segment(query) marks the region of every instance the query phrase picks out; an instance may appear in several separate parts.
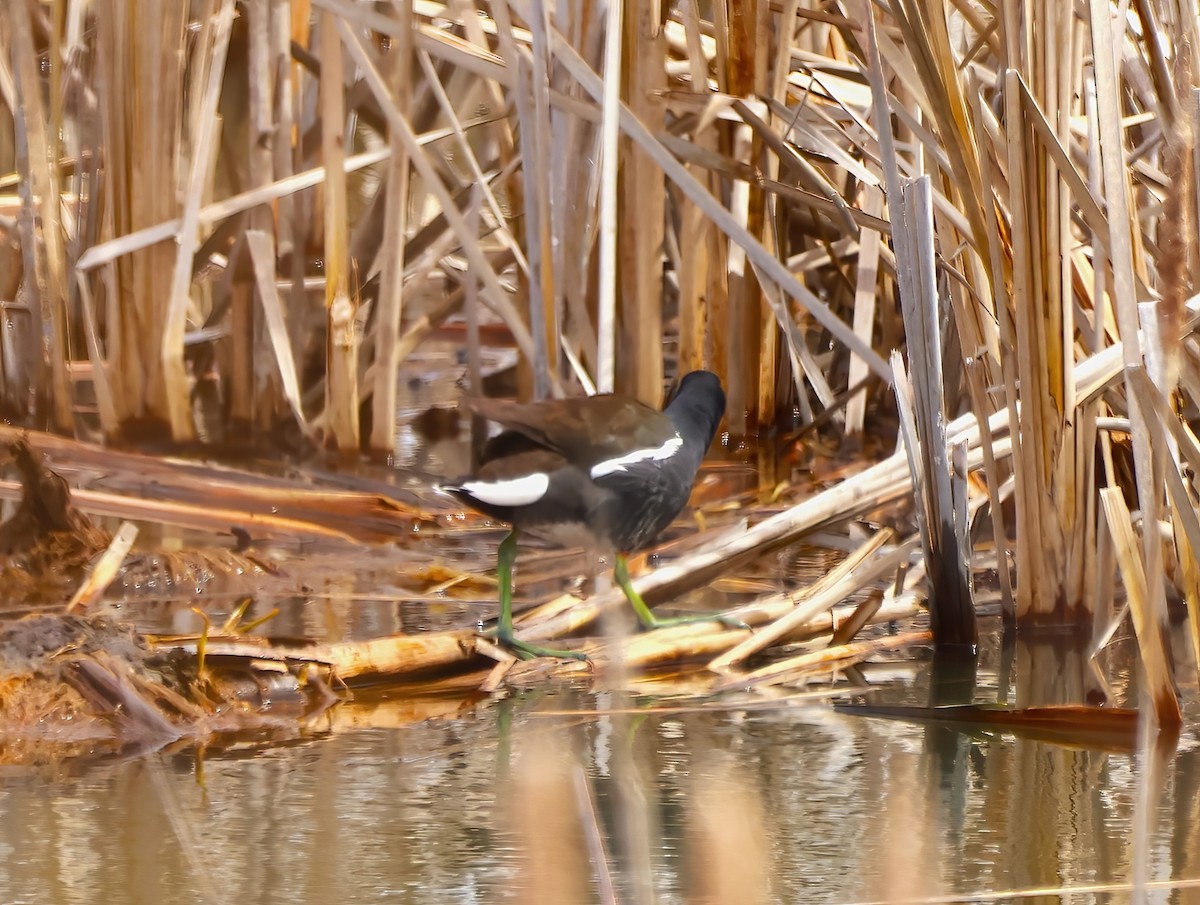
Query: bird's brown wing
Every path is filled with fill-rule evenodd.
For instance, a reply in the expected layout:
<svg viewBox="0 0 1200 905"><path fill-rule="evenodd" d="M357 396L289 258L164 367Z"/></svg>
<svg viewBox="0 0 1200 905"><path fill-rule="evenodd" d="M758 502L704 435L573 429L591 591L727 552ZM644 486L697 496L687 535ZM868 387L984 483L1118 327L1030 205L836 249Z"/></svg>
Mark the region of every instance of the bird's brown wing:
<svg viewBox="0 0 1200 905"><path fill-rule="evenodd" d="M554 451L583 467L636 449L657 447L675 435L674 426L665 415L634 400L619 396L601 395L525 404L502 400L473 398L464 400L464 408L523 436L543 447Z"/></svg>

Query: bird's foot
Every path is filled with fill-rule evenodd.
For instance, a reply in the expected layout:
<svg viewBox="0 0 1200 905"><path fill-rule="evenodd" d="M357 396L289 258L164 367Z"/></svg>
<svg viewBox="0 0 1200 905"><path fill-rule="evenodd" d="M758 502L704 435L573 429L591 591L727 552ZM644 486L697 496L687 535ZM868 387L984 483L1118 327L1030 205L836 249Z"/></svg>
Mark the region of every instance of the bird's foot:
<svg viewBox="0 0 1200 905"><path fill-rule="evenodd" d="M675 626L708 622L717 622L727 628L747 630L751 628L747 623L735 617L718 613L672 617L659 617L652 614L650 623L643 620L643 628L647 630Z"/></svg>
<svg viewBox="0 0 1200 905"><path fill-rule="evenodd" d="M531 660L544 657L589 661L588 657L584 652L561 649L553 649L519 640L511 630L507 631L497 629L492 633L496 642L522 660Z"/></svg>
<svg viewBox="0 0 1200 905"><path fill-rule="evenodd" d="M741 620L721 613L711 613L673 617L659 617L655 615L635 588L630 579L626 558L623 554L617 553L614 564L614 577L636 614L644 630L704 622L718 622L728 628L749 630L750 626Z"/></svg>

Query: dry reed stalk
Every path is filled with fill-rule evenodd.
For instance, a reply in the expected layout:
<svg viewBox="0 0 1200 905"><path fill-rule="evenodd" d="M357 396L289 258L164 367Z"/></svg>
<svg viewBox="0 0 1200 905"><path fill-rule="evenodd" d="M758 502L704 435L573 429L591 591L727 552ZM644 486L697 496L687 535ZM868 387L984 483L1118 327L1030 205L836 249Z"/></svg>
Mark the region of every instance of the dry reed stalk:
<svg viewBox="0 0 1200 905"><path fill-rule="evenodd" d="M952 181L950 188L951 198L962 199L954 207L965 216L970 228L960 230L971 244L982 250L987 232L983 222L986 209L981 194L977 144L974 139L962 83L952 49L946 15L925 15L917 0L902 0L892 11L915 71L925 92L926 100L922 106L932 113L934 120L946 134L941 146L946 155Z"/></svg>
<svg viewBox="0 0 1200 905"><path fill-rule="evenodd" d="M262 370L256 361L255 350L256 340L255 333L256 319L254 307L255 283L251 278L255 263L249 248L251 235L244 233L235 247L232 259L236 264L227 271L223 288L229 297L229 328L231 332L228 369L229 422L236 432L249 430L270 415L270 407L266 398L259 400L256 393L256 377ZM269 271L274 272L275 263L272 255Z"/></svg>
<svg viewBox="0 0 1200 905"><path fill-rule="evenodd" d="M468 275L464 290L464 312L467 347L467 392L472 397L480 397L484 395L482 352L480 337L480 309L477 281ZM479 459L486 434L486 426L478 416L471 416L471 444L470 461L473 467ZM477 188L468 216L468 227L478 230L479 192Z"/></svg>
<svg viewBox="0 0 1200 905"><path fill-rule="evenodd" d="M92 370L93 387L96 395L98 412L102 433L106 436L114 436L119 429L119 421L107 364L102 353L95 306L87 279L82 279L75 273L75 284L78 291L88 357Z"/></svg>
<svg viewBox="0 0 1200 905"><path fill-rule="evenodd" d="M294 648L276 647L262 640L210 641L206 647L206 657L238 658L252 663L257 660L298 665L314 664L330 669L340 680L348 682L357 681L365 683L412 674L421 674L465 663L474 656L473 631L465 629L457 632L428 633L420 635L388 636L367 641L312 645ZM164 642L162 646L176 646L186 651L195 651L195 645Z"/></svg>
<svg viewBox="0 0 1200 905"><path fill-rule="evenodd" d="M956 79L946 79L948 68L944 63L947 53L942 21L921 24L908 8L899 13L903 32L920 45L913 51L919 67L906 76L902 60L897 56L895 47L885 38L877 39L873 18L868 23L868 49L873 62L868 69L877 118L885 117L888 105L875 48L879 47L892 66L900 65L897 71L906 87L912 87L909 82L919 71L922 85L928 93L923 103L930 106L949 133L962 132L964 111ZM961 343L973 359L988 334L986 329L981 330L974 308L957 302L958 292L951 292ZM899 172L888 129L882 129L880 135L885 174L889 174L891 193L899 201ZM938 163L968 177L979 167L981 174L987 163L985 150L983 162L972 161L969 155L960 154L957 160L947 159ZM986 230L977 228L981 221L975 220L976 226L968 231L978 239L986 233L989 239L996 234L988 221ZM920 132L920 126L905 117L901 108L891 106L892 110L911 128ZM956 184L961 192L970 188L973 178L959 179ZM982 394L974 394L978 416L983 417L991 408L978 408ZM910 350L922 348L920 342L910 345ZM925 24L933 25L932 33L925 30ZM950 213L939 206L938 214ZM960 223L956 228L962 229L966 224Z"/></svg>
<svg viewBox="0 0 1200 905"><path fill-rule="evenodd" d="M251 189L204 206L199 210L198 223L207 227L261 205L286 198L323 183L326 178L325 166L321 166L279 179L269 185ZM145 227L134 229L117 237L89 247L75 262L76 271L85 273L113 262L120 258L169 239L180 230L181 221L178 217L163 219ZM343 170L348 174L373 166L389 158L391 151L387 148L346 157ZM422 135L418 141L423 144L444 138L449 130L438 130Z"/></svg>
<svg viewBox="0 0 1200 905"><path fill-rule="evenodd" d="M580 92L569 77L552 62L549 97L552 138L551 194L555 268L561 300L559 344L567 365L586 393L594 392L596 384L588 370L599 374L600 279L618 279L615 271L607 276L600 256L602 191L605 181L603 122L569 113L554 103L555 93L577 98ZM584 57L602 69L608 35L620 34L622 25L610 30L603 23L615 8L583 3L575 8L559 6L553 20ZM620 92L619 74L610 91Z"/></svg>
<svg viewBox="0 0 1200 905"><path fill-rule="evenodd" d="M486 17L475 0L461 0L460 7L464 31L469 42L481 53L489 53L489 36L494 35L501 49L503 59L513 59L516 53L511 24L507 22L507 7L502 4L494 4L491 11L496 20ZM513 125L506 117L497 115L495 126L489 130L489 138L499 161L506 166L517 159L514 155L515 140ZM484 97L484 104L492 110L503 111L508 104L501 85L490 79L476 85ZM416 2L413 9L415 14L422 3ZM499 25L501 19L505 20L504 28ZM470 79L473 84L478 80Z"/></svg>
<svg viewBox="0 0 1200 905"><path fill-rule="evenodd" d="M323 199L324 221L325 303L327 316L326 393L327 425L331 442L343 452L357 450L359 442L358 354L359 343L356 324L357 301L350 293L347 185L344 170L346 129L342 42L337 34L339 21L330 12L321 13L317 29L322 70L319 86L322 146L322 156L326 170Z"/></svg>
<svg viewBox="0 0 1200 905"><path fill-rule="evenodd" d="M1093 589L1096 599L1093 610L1091 650L1093 663L1096 656L1106 645L1118 626L1114 619L1115 581L1117 574L1114 546L1106 518L1099 518L1095 538L1094 552L1096 561L1094 566ZM1123 606L1120 613L1120 620L1124 621L1125 611Z"/></svg>
<svg viewBox="0 0 1200 905"><path fill-rule="evenodd" d="M256 533L312 535L340 539L351 543L363 538L383 542L393 532L371 531L365 534L352 529L343 530L324 524L325 518L320 521L300 518L283 517L233 506L193 505L174 502L139 499L103 492L75 489L72 496L81 509L96 515L135 519L217 532L228 531L230 525L237 525ZM17 482L0 481L0 496L10 499L20 499L21 489Z"/></svg>
<svg viewBox="0 0 1200 905"><path fill-rule="evenodd" d="M1004 482L1004 473L999 467L992 445L990 434L986 433L982 436L983 472L988 494L989 513L996 556L997 575L1002 602L1002 610L1005 619L1011 623L1015 620L1016 612L1012 573L1010 567L1010 541L1001 496L1001 488ZM965 362L966 379L973 409L976 413L986 410L986 390L982 381L982 370L976 358Z"/></svg>
<svg viewBox="0 0 1200 905"><path fill-rule="evenodd" d="M830 646L839 646L850 642L863 628L871 623L883 607L885 598L883 594L873 593L856 606L848 618L836 625L830 641Z"/></svg>
<svg viewBox="0 0 1200 905"><path fill-rule="evenodd" d="M666 192L664 174L651 157L627 134L621 139L620 209L623 228L617 238L621 284L616 331L618 339L616 366L616 388L654 407L659 404L663 389L662 260L664 249L665 224L663 215ZM653 4L632 4L623 19L622 55L624 109L653 132L662 130L666 113L663 93L666 86L663 9ZM555 56L561 63L566 42L555 32ZM591 95L596 103L604 103L604 87ZM584 60L571 53L585 67Z"/></svg>
<svg viewBox="0 0 1200 905"><path fill-rule="evenodd" d="M36 358L37 375L33 385L45 414L58 431L72 430L71 392L66 369L66 318L67 286L61 218L59 214L60 196L59 172L55 162L58 137L51 142L47 114L44 110L29 1L17 0L12 5L10 40L13 60L11 100L16 101L11 110L17 124L16 143L18 169L22 177L18 183L22 204L18 215L25 280L32 307L32 319L41 338L32 337L41 353Z"/></svg>
<svg viewBox="0 0 1200 905"><path fill-rule="evenodd" d="M625 3L611 1L607 6L604 32L605 36L603 66L604 93L601 103L603 112L600 151L600 187L598 219L599 243L599 280L596 321L597 348L596 359L596 387L601 392L614 392L616 385L616 326L618 270L619 111L621 80L622 38L625 26L622 15ZM692 351L688 362L689 370L695 367L696 357ZM681 310L689 313L695 309L685 301ZM694 329L684 330L680 333L692 337ZM689 350L694 349L694 342L688 344Z"/></svg>
<svg viewBox="0 0 1200 905"><path fill-rule="evenodd" d="M735 435L756 436L763 421L770 417L762 408L764 402L773 408L774 391L775 325L771 323L769 299L760 292L756 274L743 248L735 244L731 249L728 261L729 323L724 326L729 336L728 358L725 364L729 394L729 424ZM736 99L734 109L745 102L740 99L761 97L768 92L767 67L771 42L769 36L770 8L766 0L750 0L725 5L728 29L725 35L726 92ZM729 207L740 227L768 250L773 243L767 237L763 187L756 181L736 180L729 189ZM727 155L738 160L761 161L764 144L761 131L756 132L749 122L731 124L722 134ZM767 486L774 480L773 468L763 468L760 480Z"/></svg>
<svg viewBox="0 0 1200 905"><path fill-rule="evenodd" d="M290 351L292 344L275 283L276 261L273 213L264 206L249 212L239 251L235 244L231 292L231 345L236 377L244 370L253 411L240 413L245 417L256 419L259 429L266 431L276 428L288 409L306 435L312 437L299 406L300 394L298 385L288 386L288 371L296 372ZM274 150L278 63L273 57L273 38L270 4L265 0L253 0L246 7L247 50L246 55L246 76L248 91L246 168L249 185L260 186L273 181L276 155ZM270 368L267 356L255 356L255 346L262 343L256 325L254 298L256 289L262 307L266 328L277 369ZM288 349L288 360L281 358L280 348ZM238 386L231 391L235 402L239 399ZM251 267L237 266L239 261L244 265L247 252ZM281 238L291 233L280 230Z"/></svg>
<svg viewBox="0 0 1200 905"><path fill-rule="evenodd" d="M53 436L0 428L0 442L25 442L58 467L113 469L135 477L124 482L110 477L110 483L127 495L78 489L72 491L80 507L101 514L175 523L176 518L187 524L222 531L248 518L260 525L273 524L277 530L290 523L302 524L301 532L384 542L411 529L414 520L429 518L415 508L376 494L292 486L286 480L268 479L250 472L122 452ZM19 489L15 483L3 483L4 494L16 498Z"/></svg>
<svg viewBox="0 0 1200 905"><path fill-rule="evenodd" d="M212 109L212 85L220 79L205 51L210 47L220 51L222 30L220 23L206 16L194 51L190 85L184 55L179 52L187 25L187 9L171 7L149 27L144 27L125 3L119 26L133 58L114 61L128 80L128 94L110 96L108 112L124 107L123 117L112 125L127 135L126 158L113 160L112 170L124 168L124 184L114 181L113 188L129 219L117 228L145 226L179 214L180 189L186 185L188 211L207 170L207 161L184 156L179 137L186 122L188 139L198 150L212 137L210 122L202 113ZM125 369L119 386L124 419L151 419L167 425L174 437L190 436L190 420L180 414L187 406L186 374L182 374L182 330L190 302L186 290L176 293L178 253L168 244L148 247L130 258L120 282L132 278L132 295L123 291L116 299ZM185 244L193 241L187 220L181 216L179 237ZM182 104L188 96L197 102L189 122ZM181 185L185 160L194 164L185 184ZM212 11L216 4L210 1L202 10ZM207 139L193 130L206 128Z"/></svg>
<svg viewBox="0 0 1200 905"><path fill-rule="evenodd" d="M306 8L308 4L300 0L277 0L269 4L269 33L270 65L274 86L272 101L274 130L269 139L272 155L271 182L290 178L297 170L295 131L300 82L299 66L293 63L290 50L293 38L302 45L308 44L304 33L309 25L305 20L293 35L293 16L296 7ZM276 228L276 249L279 257L291 261L290 273L286 274L290 282L288 297L289 308L297 312L303 309L305 301L303 285L304 271L303 257L298 253L304 242L300 206L292 196L282 196L272 206ZM293 348L298 348L303 337L301 317L288 318L289 334Z"/></svg>
<svg viewBox="0 0 1200 905"><path fill-rule="evenodd" d="M1130 375L1131 382L1140 403L1153 416L1146 421L1152 432L1152 444L1156 450L1165 450L1169 456L1163 478L1166 487L1174 546L1178 559L1174 570L1176 583L1180 586L1191 618L1200 613L1200 569L1196 566L1200 555L1200 516L1197 512L1195 487L1184 483L1182 454L1193 473L1200 462L1200 445L1186 424L1170 408L1166 400L1145 372L1139 371ZM1200 663L1200 624L1193 618L1189 626L1189 635L1195 655ZM1165 610L1157 613L1154 618L1165 626L1170 625ZM1166 426L1174 429L1167 434Z"/></svg>
<svg viewBox="0 0 1200 905"><path fill-rule="evenodd" d="M1188 635L1195 661L1200 663L1200 555L1199 538L1193 536L1197 504L1194 494L1188 494L1190 505L1190 511L1181 510L1172 500L1171 521L1175 531L1175 544L1179 552L1180 570L1177 580L1181 586L1188 613Z"/></svg>
<svg viewBox="0 0 1200 905"><path fill-rule="evenodd" d="M1097 111L1103 180L1110 218L1109 249L1113 273L1113 300L1121 337L1127 386L1132 374L1143 367L1143 345L1139 338L1133 250L1127 240L1130 221L1127 197L1127 171L1124 140L1118 104L1120 84L1116 66L1112 11L1098 0L1090 0L1089 7L1091 21L1098 106ZM1166 450L1157 452L1151 447L1147 416L1130 385L1129 412L1133 428L1132 436L1138 497L1145 525L1157 525L1162 507L1162 487L1155 479L1161 472L1161 457ZM1159 531L1145 530L1142 535L1142 564L1149 605L1153 612L1165 613L1165 594L1162 551ZM1156 700L1161 694L1161 686L1154 684ZM1158 700L1158 707L1167 706Z"/></svg>
<svg viewBox="0 0 1200 905"><path fill-rule="evenodd" d="M527 16L531 35L530 54L518 54L517 106L522 122L522 143L523 161L521 174L525 181L523 200L527 229L528 256L530 260L528 313L535 344L535 356L532 362L535 398L545 398L551 394L550 374L558 373L562 305L561 254L555 253L553 235L561 233L561 216L563 187L544 175L561 172L556 159L559 153L551 134L549 95L550 86L548 49L549 9L545 0L534 0Z"/></svg>
<svg viewBox="0 0 1200 905"><path fill-rule="evenodd" d="M525 276L529 274L530 266L508 222L501 203L497 196L502 183L515 164L512 160L498 173L491 176L486 174L467 129L467 124L459 118L455 111L455 100L451 98L428 53L423 50L416 56L444 118L450 122L449 129L456 141L457 147L475 180L474 190L482 193L491 220L495 238L511 253L520 273Z"/></svg>
<svg viewBox="0 0 1200 905"><path fill-rule="evenodd" d="M381 286L375 336L371 447L378 453L390 452L394 448L396 432L396 394L400 357L398 353L403 307L403 277L406 263L403 248L407 237L409 218L409 163L402 141L394 134L389 136L390 159L385 179L387 195L382 249ZM400 31L390 64L390 85L399 116L406 118L411 116L412 102L413 36L414 20L411 0L403 0L396 8Z"/></svg>
<svg viewBox="0 0 1200 905"><path fill-rule="evenodd" d="M103 651L98 651L71 661L70 668L63 673L64 680L83 696L96 711L105 715L115 723L122 739L135 745L142 745L151 750L182 737L184 731L167 717L157 703L158 693L162 686L154 689L148 680L135 672L129 664Z"/></svg>
<svg viewBox="0 0 1200 905"><path fill-rule="evenodd" d="M805 422L811 424L815 417L803 384L807 381L822 404L828 408L835 407L835 398L825 379L798 326L791 319L784 299L777 288L764 282L760 287L769 307L778 314L784 325L781 331L790 363L799 406Z"/></svg>
<svg viewBox="0 0 1200 905"><path fill-rule="evenodd" d="M1055 499L1054 465L1067 450L1057 448L1063 427L1060 422L1061 390L1055 379L1062 370L1058 344L1049 340L1060 333L1059 316L1046 299L1047 267L1052 266L1039 243L1039 214L1044 203L1040 184L1035 181L1044 152L1026 138L1027 129L1009 129L1007 162L1012 216L1013 283L1017 352L1017 371L1022 405L1020 421L1021 456L1015 469L1018 531L1017 574L1029 577L1018 585L1017 612L1018 620L1054 620L1067 604L1064 582L1066 574L1064 525ZM1006 72L1006 115L1010 123L1023 123L1017 70Z"/></svg>
<svg viewBox="0 0 1200 905"><path fill-rule="evenodd" d="M853 325L855 332L866 344L870 344L876 319L876 295L879 282L879 267L882 237L877 230L863 230L860 235L857 260ZM851 399L846 410L846 434L860 434L863 430L867 399L867 393L859 393ZM865 212L877 218L882 213L884 195L878 187L864 186L862 190L862 205ZM851 355L847 375L847 386L857 386L869 373L866 363L856 355Z"/></svg>

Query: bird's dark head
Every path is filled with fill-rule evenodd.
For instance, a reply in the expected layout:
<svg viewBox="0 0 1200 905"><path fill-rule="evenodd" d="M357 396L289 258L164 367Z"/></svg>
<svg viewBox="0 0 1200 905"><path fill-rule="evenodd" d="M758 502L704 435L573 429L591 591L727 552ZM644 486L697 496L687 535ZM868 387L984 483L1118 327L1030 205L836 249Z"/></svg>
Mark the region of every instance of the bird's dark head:
<svg viewBox="0 0 1200 905"><path fill-rule="evenodd" d="M717 374L704 370L689 372L683 377L665 411L686 441L702 442L705 450L711 443L726 407L726 397Z"/></svg>

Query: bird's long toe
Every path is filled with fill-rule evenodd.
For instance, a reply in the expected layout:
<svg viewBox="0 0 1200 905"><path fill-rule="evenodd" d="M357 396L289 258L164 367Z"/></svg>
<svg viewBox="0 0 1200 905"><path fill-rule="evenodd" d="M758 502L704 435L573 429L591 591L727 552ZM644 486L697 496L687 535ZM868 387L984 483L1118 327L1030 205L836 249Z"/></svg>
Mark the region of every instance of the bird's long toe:
<svg viewBox="0 0 1200 905"><path fill-rule="evenodd" d="M531 660L545 657L583 661L588 661L589 657L582 651L548 648L518 639L514 634L497 630L493 636L496 642L522 660Z"/></svg>
<svg viewBox="0 0 1200 905"><path fill-rule="evenodd" d="M664 617L652 616L652 621L647 623L643 620L643 626L646 630L709 622L716 622L728 628L742 630L750 630L752 627L737 617L715 613L674 617Z"/></svg>

